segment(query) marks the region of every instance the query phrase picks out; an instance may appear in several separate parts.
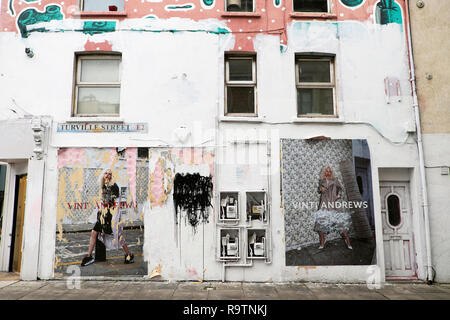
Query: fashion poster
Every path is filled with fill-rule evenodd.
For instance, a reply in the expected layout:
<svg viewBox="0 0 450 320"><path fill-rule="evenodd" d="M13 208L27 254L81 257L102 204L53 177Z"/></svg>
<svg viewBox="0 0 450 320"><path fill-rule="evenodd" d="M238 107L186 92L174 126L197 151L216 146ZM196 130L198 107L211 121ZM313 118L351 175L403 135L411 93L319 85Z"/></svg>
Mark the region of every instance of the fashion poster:
<svg viewBox="0 0 450 320"><path fill-rule="evenodd" d="M342 265L365 265L376 264L376 248L374 234L373 204L370 153L366 140L298 139L281 139L281 184L282 200L285 216L286 266Z"/></svg>
<svg viewBox="0 0 450 320"><path fill-rule="evenodd" d="M143 206L148 198L149 170L148 165L148 148L138 153L138 148L63 148L58 151L58 185L55 276L67 276L70 271L69 266L79 266L81 271L81 276L147 275L147 264L143 258Z"/></svg>

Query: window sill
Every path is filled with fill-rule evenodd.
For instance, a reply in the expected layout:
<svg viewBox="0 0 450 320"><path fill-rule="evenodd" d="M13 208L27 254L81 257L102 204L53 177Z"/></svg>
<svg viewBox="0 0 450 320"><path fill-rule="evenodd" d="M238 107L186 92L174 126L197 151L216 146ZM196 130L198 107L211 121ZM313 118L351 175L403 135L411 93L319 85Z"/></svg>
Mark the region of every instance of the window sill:
<svg viewBox="0 0 450 320"><path fill-rule="evenodd" d="M259 18L261 17L261 13L259 12L226 12L221 15L223 17L237 17L237 18L241 17L248 18L250 17L255 18Z"/></svg>
<svg viewBox="0 0 450 320"><path fill-rule="evenodd" d="M343 118L333 117L295 117L297 118L293 118L292 121L294 123L331 123L342 124L345 122Z"/></svg>
<svg viewBox="0 0 450 320"><path fill-rule="evenodd" d="M127 12L125 11L117 11L97 12L93 12L89 11L81 12L83 11L72 12L72 17L81 17L79 18L88 17L107 17L105 18L112 17L125 17L127 16Z"/></svg>
<svg viewBox="0 0 450 320"><path fill-rule="evenodd" d="M256 123L260 123L264 122L264 118L255 116L250 117L236 116L224 116L219 118L219 121L224 122L245 122Z"/></svg>
<svg viewBox="0 0 450 320"><path fill-rule="evenodd" d="M106 117L90 116L87 116L83 117L72 117L64 121L67 123L74 123L93 122L100 122L119 123L123 123L125 119L118 117Z"/></svg>
<svg viewBox="0 0 450 320"><path fill-rule="evenodd" d="M293 12L289 14L292 19L310 18L329 19L336 19L337 17L337 15L332 13L318 12Z"/></svg>

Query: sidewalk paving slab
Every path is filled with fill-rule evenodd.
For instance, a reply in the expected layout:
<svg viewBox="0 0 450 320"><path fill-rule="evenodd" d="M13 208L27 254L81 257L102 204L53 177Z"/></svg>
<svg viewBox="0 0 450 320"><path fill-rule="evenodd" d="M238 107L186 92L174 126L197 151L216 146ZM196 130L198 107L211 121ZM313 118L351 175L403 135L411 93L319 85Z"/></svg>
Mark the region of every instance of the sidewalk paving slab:
<svg viewBox="0 0 450 320"><path fill-rule="evenodd" d="M8 286L14 283L18 282L18 280L9 280L11 281L6 280L2 280L1 282L0 280L0 289L4 287Z"/></svg>
<svg viewBox="0 0 450 320"><path fill-rule="evenodd" d="M277 291L280 298L280 299L285 300L317 300L317 297L309 290L305 284L279 284L275 287Z"/></svg>
<svg viewBox="0 0 450 320"><path fill-rule="evenodd" d="M347 294L340 288L335 284L308 283L306 283L307 288L316 296L318 300L353 300L353 298Z"/></svg>
<svg viewBox="0 0 450 320"><path fill-rule="evenodd" d="M359 285L345 284L338 284L337 286L353 299L358 300L387 300L387 298L383 295L373 289L370 289L366 286Z"/></svg>
<svg viewBox="0 0 450 320"><path fill-rule="evenodd" d="M243 288L244 297L247 299L270 300L276 300L280 299L278 292L273 284L268 284L248 283L243 283L242 289Z"/></svg>
<svg viewBox="0 0 450 320"><path fill-rule="evenodd" d="M239 300L243 298L243 292L242 283L226 283L217 282L213 283L210 283L210 290L208 290L208 300Z"/></svg>
<svg viewBox="0 0 450 320"><path fill-rule="evenodd" d="M7 300L127 300L264 300L384 300L450 300L450 285L437 284L432 286L426 284L408 283L393 283L383 284L377 289L370 289L364 284L337 284L315 283L288 283L276 284L272 283L208 282L192 282L188 281L170 282L143 280L125 281L115 280L81 280L79 290L72 278L64 280L16 281L0 281L0 299Z"/></svg>
<svg viewBox="0 0 450 320"><path fill-rule="evenodd" d="M7 286L0 289L0 300L17 300L35 291L37 291L48 284L46 282L38 281L31 281L27 282L23 281L18 281Z"/></svg>
<svg viewBox="0 0 450 320"><path fill-rule="evenodd" d="M447 291L443 289L438 285L416 284L397 284L396 287L404 288L406 287L408 291L410 291L416 293L444 293Z"/></svg>

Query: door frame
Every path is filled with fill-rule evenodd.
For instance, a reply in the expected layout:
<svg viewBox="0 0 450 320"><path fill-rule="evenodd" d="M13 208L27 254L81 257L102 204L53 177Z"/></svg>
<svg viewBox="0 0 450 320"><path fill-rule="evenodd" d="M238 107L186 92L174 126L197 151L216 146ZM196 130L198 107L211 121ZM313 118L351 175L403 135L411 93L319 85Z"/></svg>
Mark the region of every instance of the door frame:
<svg viewBox="0 0 450 320"><path fill-rule="evenodd" d="M14 209L16 182L16 176L28 173L28 159L22 159L14 162L0 162L1 164L6 166L5 193L3 208L2 237L0 244L0 272L9 272L10 254L10 250L12 238L12 231L14 215Z"/></svg>
<svg viewBox="0 0 450 320"><path fill-rule="evenodd" d="M400 186L405 186L405 191L407 199L401 199L400 195L395 192L387 193L397 195L402 201L406 201L408 207L409 221L409 229L411 241L411 264L413 275L409 276L389 276L385 275L385 281L410 280L418 280L418 257L416 249L415 238L414 217L414 213L411 196L411 185L410 181L394 180L379 180L380 204L380 214L381 212L381 201L385 201L385 198L381 198L381 188L387 186L391 187ZM382 244L384 247L384 234L382 231ZM384 249L384 255L388 254ZM403 224L403 218L400 223ZM382 221L383 224L383 217L381 217Z"/></svg>
<svg viewBox="0 0 450 320"><path fill-rule="evenodd" d="M26 195L27 185L27 174L21 174L15 176L16 180L15 186L14 204L13 221L11 233L11 239L9 263L9 272L16 272L20 273L21 268L22 256L23 241L24 237L23 236L25 212ZM19 206L23 200L23 211L21 219L22 220L20 229L17 230L17 225L19 210ZM16 243L17 231L20 231L19 239L21 240L17 244L21 248L16 248ZM21 190L21 184L20 180L25 178L24 190ZM17 270L14 270L14 265L17 258L18 260ZM18 255L14 255L17 251ZM20 196L22 192L22 198Z"/></svg>

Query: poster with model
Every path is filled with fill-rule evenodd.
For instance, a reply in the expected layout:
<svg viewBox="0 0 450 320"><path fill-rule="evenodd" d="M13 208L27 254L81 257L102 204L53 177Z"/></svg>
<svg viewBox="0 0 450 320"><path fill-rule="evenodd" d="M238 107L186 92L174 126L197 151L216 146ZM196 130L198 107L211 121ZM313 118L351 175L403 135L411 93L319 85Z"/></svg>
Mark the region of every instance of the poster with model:
<svg viewBox="0 0 450 320"><path fill-rule="evenodd" d="M63 148L58 151L58 184L56 251L55 276L66 275L66 269L72 265L80 266L81 276L140 275L147 275L147 263L143 261L142 247L144 234L143 229L143 206L148 197L149 172L148 167L148 153L138 152L138 148Z"/></svg>
<svg viewBox="0 0 450 320"><path fill-rule="evenodd" d="M376 252L375 248L372 185L369 147L366 140L332 139L321 137L306 140L294 139L281 139L281 174L282 200L285 216L286 266L347 265L368 265L376 263Z"/></svg>

